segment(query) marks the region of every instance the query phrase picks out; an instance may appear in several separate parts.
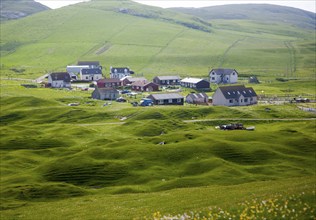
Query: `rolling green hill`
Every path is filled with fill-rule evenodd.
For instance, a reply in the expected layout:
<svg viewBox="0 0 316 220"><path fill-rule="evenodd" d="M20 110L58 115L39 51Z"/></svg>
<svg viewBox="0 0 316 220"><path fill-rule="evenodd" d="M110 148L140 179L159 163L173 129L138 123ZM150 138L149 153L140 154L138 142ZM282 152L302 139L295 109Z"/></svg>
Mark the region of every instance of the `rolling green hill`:
<svg viewBox="0 0 316 220"><path fill-rule="evenodd" d="M67 64L73 64L80 60L99 60L105 67L116 66L130 66L137 74L142 74L150 78L157 74L179 74L183 76L197 76L206 77L209 68L227 67L235 68L243 75L255 74L264 77L315 77L315 64L314 53L315 49L314 30L298 27L286 22L276 21L272 24L263 21L271 14L264 12L259 19L237 19L232 20L218 19L207 21L198 17L163 9L141 5L130 1L92 1L38 14L16 21L7 22L1 26L1 74L7 76L14 76L28 78L34 78L46 72L64 70ZM286 16L295 18L296 11ZM302 26L306 25L306 21L301 21Z"/></svg>
<svg viewBox="0 0 316 220"><path fill-rule="evenodd" d="M25 17L35 13L47 10L49 10L49 8L39 3L32 0L3 0L1 1L0 10L0 21L10 20L13 19L17 19Z"/></svg>
<svg viewBox="0 0 316 220"><path fill-rule="evenodd" d="M299 28L305 28L315 30L316 26L315 17L315 13L310 12L294 8L289 7L266 4L244 4L238 5L228 5L218 6L199 8L173 8L172 10L196 16L206 20L211 21L215 19L236 20L248 20L255 21L268 24L279 23L285 23L296 26Z"/></svg>

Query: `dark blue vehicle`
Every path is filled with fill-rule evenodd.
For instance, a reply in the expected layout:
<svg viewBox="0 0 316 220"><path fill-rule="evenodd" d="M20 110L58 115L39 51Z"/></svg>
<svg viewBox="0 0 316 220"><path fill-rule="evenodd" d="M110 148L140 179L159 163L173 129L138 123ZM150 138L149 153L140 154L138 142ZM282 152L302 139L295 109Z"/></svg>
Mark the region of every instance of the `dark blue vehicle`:
<svg viewBox="0 0 316 220"><path fill-rule="evenodd" d="M154 104L152 100L147 98L143 98L140 102L140 104L138 105L143 106L153 106L153 104Z"/></svg>

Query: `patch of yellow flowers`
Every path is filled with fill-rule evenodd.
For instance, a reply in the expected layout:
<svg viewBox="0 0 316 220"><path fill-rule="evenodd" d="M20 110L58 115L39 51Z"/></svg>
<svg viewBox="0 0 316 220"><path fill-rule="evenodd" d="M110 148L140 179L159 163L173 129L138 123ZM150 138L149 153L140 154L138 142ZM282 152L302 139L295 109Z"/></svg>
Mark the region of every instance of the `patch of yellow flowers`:
<svg viewBox="0 0 316 220"><path fill-rule="evenodd" d="M223 220L221 219L230 220L280 220L284 219L289 220L293 219L294 220L316 220L316 209L315 205L316 201L315 192L314 190L311 195L310 193L307 197L304 192L297 195L293 195L285 196L280 194L274 195L268 199L263 200L255 199L238 204L238 208L233 209L229 211L222 209L218 207L211 207L206 211L189 211L191 212L175 215L164 215L158 211L153 213L152 218L147 219L160 220Z"/></svg>

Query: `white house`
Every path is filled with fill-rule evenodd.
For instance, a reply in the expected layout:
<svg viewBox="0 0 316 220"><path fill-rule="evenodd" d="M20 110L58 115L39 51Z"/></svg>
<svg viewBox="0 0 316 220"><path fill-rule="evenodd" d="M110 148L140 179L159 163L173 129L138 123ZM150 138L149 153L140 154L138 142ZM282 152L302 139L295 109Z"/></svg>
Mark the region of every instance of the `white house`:
<svg viewBox="0 0 316 220"><path fill-rule="evenodd" d="M97 80L102 79L102 72L100 68L96 68L92 69L81 69L80 74L80 79L84 81L99 81Z"/></svg>
<svg viewBox="0 0 316 220"><path fill-rule="evenodd" d="M237 85L235 86L229 86L219 87L215 92L212 97L212 101L213 105L230 106L243 106L257 104L257 95L255 91L251 87L247 88L243 85Z"/></svg>
<svg viewBox="0 0 316 220"><path fill-rule="evenodd" d="M87 65L83 66L75 65L69 65L66 67L66 71L70 74L80 74L80 71L83 69L87 69L90 67Z"/></svg>
<svg viewBox="0 0 316 220"><path fill-rule="evenodd" d="M238 72L234 69L212 69L209 73L210 81L211 83L215 83L220 84L220 83L225 84L232 84L237 83L238 79Z"/></svg>
<svg viewBox="0 0 316 220"><path fill-rule="evenodd" d="M110 78L113 78L122 79L123 77L130 76L132 73L128 67L118 68L110 67Z"/></svg>
<svg viewBox="0 0 316 220"><path fill-rule="evenodd" d="M71 86L71 79L69 73L65 72L57 72L49 74L48 79L48 85L53 88L70 88Z"/></svg>

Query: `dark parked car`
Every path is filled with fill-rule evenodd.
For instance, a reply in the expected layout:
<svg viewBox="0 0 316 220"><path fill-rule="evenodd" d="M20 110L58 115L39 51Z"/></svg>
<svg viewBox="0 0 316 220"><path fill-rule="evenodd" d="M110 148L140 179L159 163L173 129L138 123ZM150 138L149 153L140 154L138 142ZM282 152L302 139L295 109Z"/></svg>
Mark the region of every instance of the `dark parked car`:
<svg viewBox="0 0 316 220"><path fill-rule="evenodd" d="M118 102L126 102L126 99L122 98L124 97L120 97L115 100Z"/></svg>

